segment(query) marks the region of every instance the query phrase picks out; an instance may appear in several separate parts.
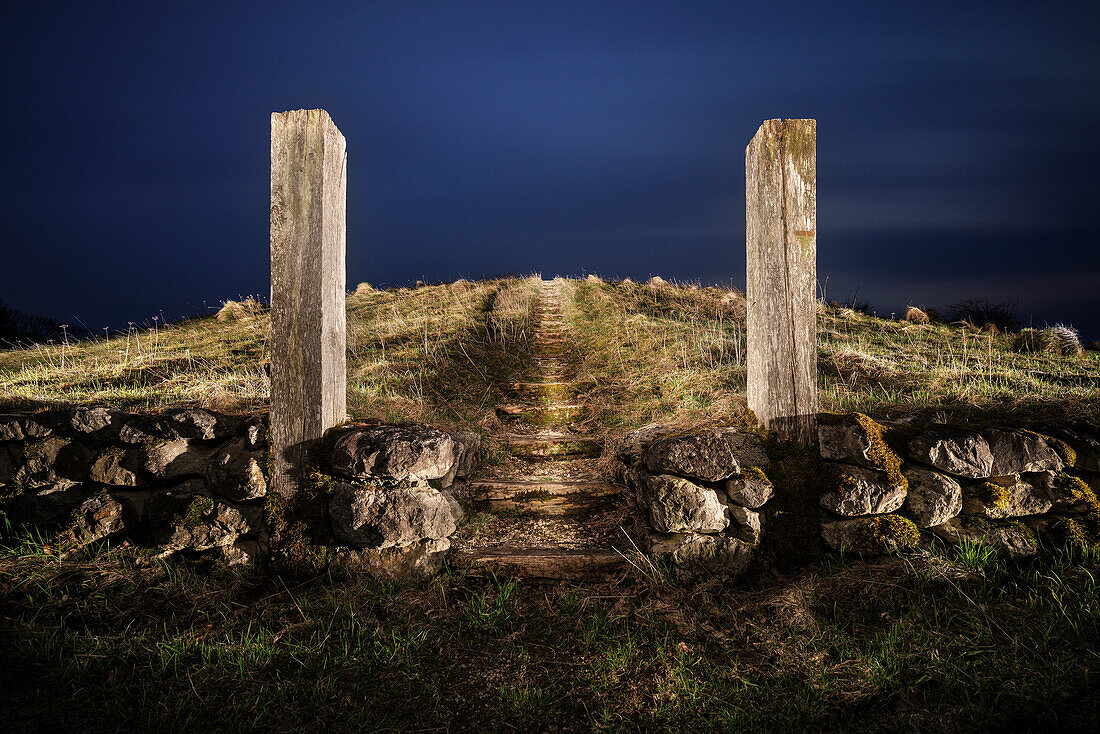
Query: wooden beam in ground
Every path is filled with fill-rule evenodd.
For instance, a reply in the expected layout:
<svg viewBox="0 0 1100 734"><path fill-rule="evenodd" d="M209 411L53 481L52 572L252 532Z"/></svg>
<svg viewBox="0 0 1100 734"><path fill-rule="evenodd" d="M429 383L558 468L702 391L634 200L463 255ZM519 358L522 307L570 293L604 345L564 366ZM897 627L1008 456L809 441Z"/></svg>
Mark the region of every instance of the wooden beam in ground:
<svg viewBox="0 0 1100 734"><path fill-rule="evenodd" d="M816 259L816 121L811 119L765 120L746 149L747 357L747 400L760 422L780 438L811 446L817 441Z"/></svg>
<svg viewBox="0 0 1100 734"><path fill-rule="evenodd" d="M274 490L285 496L292 496L305 481L310 450L329 427L346 420L345 250L346 246L346 146L344 138L325 110L295 110L271 115L270 243L271 253L271 449L274 459Z"/></svg>

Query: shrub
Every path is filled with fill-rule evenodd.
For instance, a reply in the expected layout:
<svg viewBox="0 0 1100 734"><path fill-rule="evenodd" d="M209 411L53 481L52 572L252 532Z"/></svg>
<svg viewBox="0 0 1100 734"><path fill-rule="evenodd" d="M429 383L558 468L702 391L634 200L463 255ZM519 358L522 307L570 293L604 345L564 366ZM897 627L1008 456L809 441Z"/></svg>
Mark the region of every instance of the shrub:
<svg viewBox="0 0 1100 734"><path fill-rule="evenodd" d="M955 301L950 307L953 321L965 321L971 324L993 324L1002 332L1015 330L1016 326L1017 302L1013 299L996 303L984 298L974 298Z"/></svg>
<svg viewBox="0 0 1100 734"><path fill-rule="evenodd" d="M904 320L911 323L920 324L927 324L930 322L930 318L926 312L915 306L909 306L906 311L904 316Z"/></svg>

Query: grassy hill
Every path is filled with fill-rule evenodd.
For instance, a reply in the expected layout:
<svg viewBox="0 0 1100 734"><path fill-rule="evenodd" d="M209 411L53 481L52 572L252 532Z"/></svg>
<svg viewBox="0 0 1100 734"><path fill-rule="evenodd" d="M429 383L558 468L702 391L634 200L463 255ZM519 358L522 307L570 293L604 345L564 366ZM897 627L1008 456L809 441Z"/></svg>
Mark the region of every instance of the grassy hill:
<svg viewBox="0 0 1100 734"><path fill-rule="evenodd" d="M537 290L534 279L509 278L379 291L365 286L348 295L348 406L353 417L373 416L386 420L415 419L443 425L493 426L501 391L528 359ZM849 309L819 305L819 385L822 410L866 412L883 418L920 410L964 417L975 413L1055 418L1096 415L1100 406L1100 352L1072 356L1012 352L1013 336L956 324L922 324L872 317ZM689 286L658 286L591 279L566 282L566 310L579 359L577 377L592 380L590 430L616 431L653 421L690 421L743 415L745 382L744 298L737 291ZM268 314L261 308L230 305L217 317L203 317L102 339L0 352L0 410L104 403L138 411L190 404L228 411L263 410L268 401Z"/></svg>
<svg viewBox="0 0 1100 734"><path fill-rule="evenodd" d="M154 560L128 544L105 540L64 555L49 534L8 525L0 530L0 714L11 731L225 730L428 731L879 731L1096 730L1100 717L1094 682L1100 626L1100 555L1094 547L1066 546L1024 561L1003 560L982 545L932 543L904 554L870 559L809 549L807 562L788 573L765 563L736 583L675 584L653 564L614 581L546 584L474 577L453 564L429 583L382 584L326 566L294 579L275 567L224 568L201 561ZM499 408L538 357L539 279L507 278L382 291L363 286L348 296L348 404L351 415L501 431ZM586 388L582 432L606 437L650 421L745 420L744 298L726 289L608 282L594 278L561 282L565 372ZM1013 352L1014 337L963 325L892 321L821 303L819 310L819 383L822 409L898 417L919 410L937 417L1095 418L1100 412L1100 359L1095 352L1074 356ZM261 306L229 302L220 314L103 339L0 352L0 411L98 403L145 411L186 404L242 412L267 409L268 317ZM483 514L472 517L466 529L484 531Z"/></svg>

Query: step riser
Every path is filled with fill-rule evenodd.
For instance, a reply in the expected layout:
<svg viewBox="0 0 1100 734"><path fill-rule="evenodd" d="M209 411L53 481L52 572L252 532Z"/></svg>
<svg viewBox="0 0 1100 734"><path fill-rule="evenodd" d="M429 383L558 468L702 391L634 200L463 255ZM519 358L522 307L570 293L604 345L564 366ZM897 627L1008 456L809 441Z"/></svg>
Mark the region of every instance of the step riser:
<svg viewBox="0 0 1100 734"><path fill-rule="evenodd" d="M468 497L474 508L496 513L518 510L528 514L544 516L561 516L585 514L605 509L621 496L623 489L611 483L586 481L564 482L531 480L527 481L483 481L471 482Z"/></svg>
<svg viewBox="0 0 1100 734"><path fill-rule="evenodd" d="M532 549L516 549L505 551L480 550L476 551L454 551L448 560L452 566L476 577L507 577L531 580L545 580L549 581L566 580L580 581L587 580L604 580L625 574L629 569L629 565L623 557L613 551L574 552L564 551L548 552Z"/></svg>
<svg viewBox="0 0 1100 734"><path fill-rule="evenodd" d="M502 420L520 422L537 426L553 426L574 420L584 415L586 409L582 406L572 406L568 408L556 407L544 407L527 409L519 413L514 413L502 411L497 411Z"/></svg>
<svg viewBox="0 0 1100 734"><path fill-rule="evenodd" d="M536 460L562 457L591 458L599 457L603 451L602 444L592 440L578 439L549 443L523 443L501 442L501 448L519 459L535 461Z"/></svg>
<svg viewBox="0 0 1100 734"><path fill-rule="evenodd" d="M583 516L608 509L613 503L612 498L600 497L590 498L570 497L556 497L547 499L508 499L475 501L471 503L474 510L496 514L505 514L517 512L538 517L566 517Z"/></svg>

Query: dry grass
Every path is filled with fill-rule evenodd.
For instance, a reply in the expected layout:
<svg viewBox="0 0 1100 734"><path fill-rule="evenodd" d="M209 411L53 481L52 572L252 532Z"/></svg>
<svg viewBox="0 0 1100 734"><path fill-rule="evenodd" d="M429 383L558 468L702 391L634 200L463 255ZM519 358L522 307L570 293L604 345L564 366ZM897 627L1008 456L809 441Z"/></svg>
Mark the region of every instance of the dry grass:
<svg viewBox="0 0 1100 734"><path fill-rule="evenodd" d="M348 295L348 401L352 416L489 426L496 420L492 409L503 400L499 386L522 375L528 363L532 313L539 293L535 279L501 279L379 291L363 287ZM876 318L850 309L820 305L818 310L820 397L823 410L865 412L883 417L916 410L1060 417L1095 416L1100 408L1100 355L1093 351L1069 357L1051 349L1013 352L1015 336L964 324L916 323ZM565 311L578 357L577 376L598 383L589 394L593 429L618 430L653 421L743 420L745 371L744 298L734 290L670 283L659 286L589 279L565 282ZM248 307L229 321L201 318L98 340L0 352L0 410L83 404L110 404L132 409L155 409L177 405L197 405L232 411L264 410L268 399L267 314Z"/></svg>
<svg viewBox="0 0 1100 734"><path fill-rule="evenodd" d="M820 305L818 318L819 392L822 410L864 412L880 416L894 416L916 410L963 414L1023 415L1034 420L1037 411L1049 418L1095 416L1100 406L1100 355L1091 351L1075 357L1045 352L1020 354L1013 351L1011 335L959 325L879 319L848 308ZM727 289L675 285L657 289L633 283L571 282L577 327L575 335L583 354L585 374L601 386L592 394L599 419L604 425L630 427L653 421L696 423L702 420L740 420L745 383L744 297Z"/></svg>
<svg viewBox="0 0 1100 734"><path fill-rule="evenodd" d="M524 363L531 313L537 294L533 279L504 279L382 291L361 287L347 297L348 333L348 406L352 417L372 416L389 420L425 420L441 423L475 423L492 414L496 386ZM267 376L269 317L254 301L228 302L217 316L192 319L169 325L160 325L98 340L42 345L33 348L0 352L0 410L95 404L110 405L136 410L155 410L170 406L193 405L233 412L266 410L271 385Z"/></svg>

